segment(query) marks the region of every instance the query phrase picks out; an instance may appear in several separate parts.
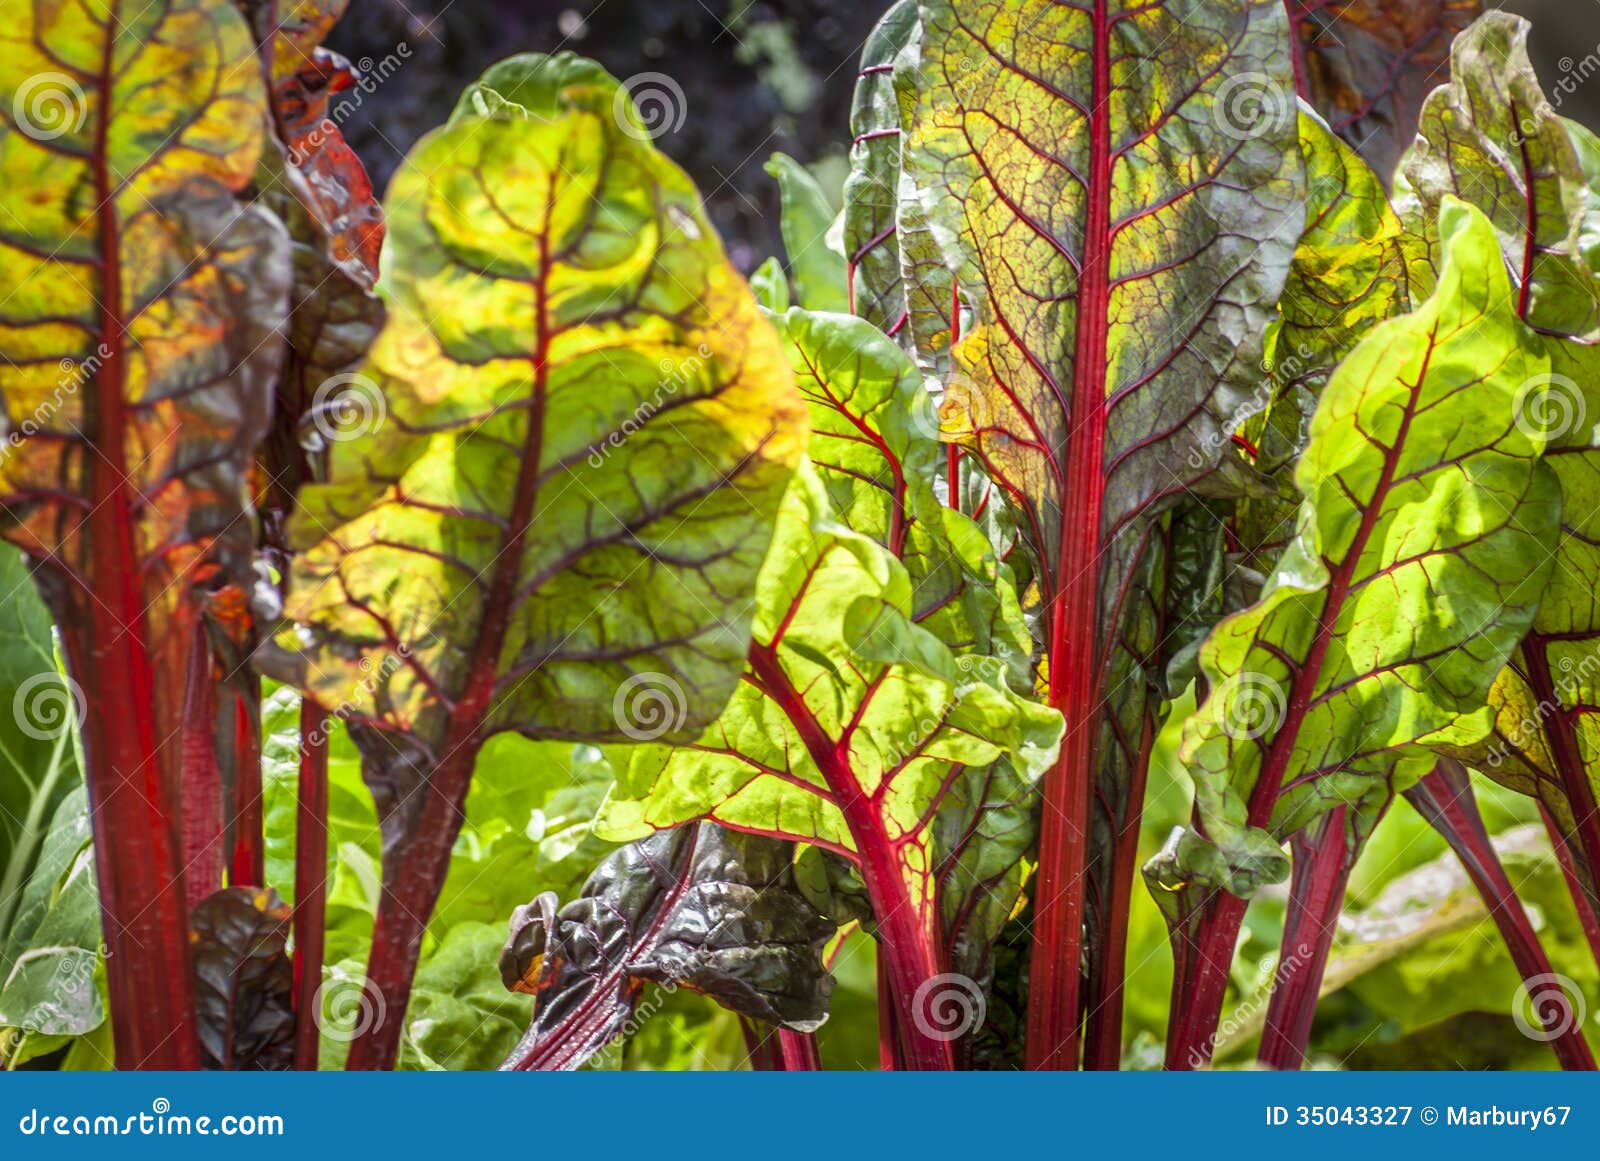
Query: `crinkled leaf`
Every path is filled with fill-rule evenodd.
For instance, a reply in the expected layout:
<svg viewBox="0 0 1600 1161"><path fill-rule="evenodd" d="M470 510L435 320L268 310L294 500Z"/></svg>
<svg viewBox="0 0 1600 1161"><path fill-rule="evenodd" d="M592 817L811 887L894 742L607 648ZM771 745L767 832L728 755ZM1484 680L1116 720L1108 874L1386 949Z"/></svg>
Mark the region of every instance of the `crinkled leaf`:
<svg viewBox="0 0 1600 1161"><path fill-rule="evenodd" d="M849 309L848 282L845 259L827 241L835 216L827 197L816 180L803 165L783 153L774 153L765 166L767 173L776 179L780 188L781 208L780 228L784 243L795 303L812 310L844 311Z"/></svg>
<svg viewBox="0 0 1600 1161"><path fill-rule="evenodd" d="M100 958L101 920L94 872L87 796L81 787L75 787L57 804L29 878L17 887L16 908L3 948L4 975L0 979L0 1028L18 1028L35 1037L79 1037L102 1025L106 1010L95 977ZM22 1061L14 1056L4 1065L14 1066Z"/></svg>
<svg viewBox="0 0 1600 1161"><path fill-rule="evenodd" d="M1276 492L1270 496L1241 498L1230 521L1241 556L1237 566L1265 575L1292 534L1300 497L1293 480L1294 466L1305 445L1315 403L1332 371L1373 326L1410 308L1401 226L1375 173L1315 115L1301 111L1300 146L1307 170L1307 218L1279 303L1279 318L1268 335L1269 401L1267 408L1245 425L1256 469L1272 479Z"/></svg>
<svg viewBox="0 0 1600 1161"><path fill-rule="evenodd" d="M1412 143L1424 98L1447 74L1451 40L1481 12L1480 0L1287 0L1297 56L1297 76L1303 92L1340 137L1354 148L1387 181L1403 151Z"/></svg>
<svg viewBox="0 0 1600 1161"><path fill-rule="evenodd" d="M719 246L687 178L615 114L617 83L565 56L505 61L465 98L451 124L422 140L390 187L392 314L362 371L381 386L388 420L332 448L330 481L303 490L288 611L310 637L304 681L318 699L377 730L362 729L392 843L413 824L399 813L411 787L462 741L459 764L490 734L507 729L556 738L622 738L636 733L625 697L642 684L670 701L665 727L689 734L718 712L737 678L748 622L739 604L766 550L772 513L802 445L803 418L778 342Z"/></svg>
<svg viewBox="0 0 1600 1161"><path fill-rule="evenodd" d="M854 312L884 332L904 326L908 294L902 278L900 242L896 235L901 196L901 131L899 99L894 86L894 60L915 34L918 20L916 0L896 0L877 24L863 47L851 114L851 171L844 188L843 242L850 265Z"/></svg>
<svg viewBox="0 0 1600 1161"><path fill-rule="evenodd" d="M542 895L516 912L499 966L507 989L536 996L535 1022L504 1064L517 1069L574 1069L624 1031L646 983L680 986L706 994L736 1013L803 1031L813 1030L825 1020L832 983L820 956L835 928L795 890L789 845L701 822L647 838L612 854L597 868L579 897L558 910L554 893Z"/></svg>
<svg viewBox="0 0 1600 1161"><path fill-rule="evenodd" d="M1481 214L1451 199L1439 230L1446 254L1439 286L1414 313L1375 327L1336 371L1323 393L1295 479L1305 497L1297 531L1256 605L1221 621L1201 651L1211 694L1185 725L1182 757L1195 781L1196 813L1204 838L1190 834L1146 872L1173 913L1197 892L1225 889L1240 894L1284 870L1275 845L1335 805L1358 801L1386 782L1400 790L1432 766L1430 746L1472 742L1489 728L1484 701L1495 675L1531 621L1546 577L1560 504L1554 477L1538 460L1545 440L1515 421L1514 399L1549 363L1525 344L1492 226Z"/></svg>
<svg viewBox="0 0 1600 1161"><path fill-rule="evenodd" d="M1580 159L1565 125L1542 92L1527 54L1528 21L1508 13L1491 10L1457 38L1452 49L1450 80L1432 93L1424 104L1417 140L1404 157L1396 184L1396 209L1412 239L1412 277L1420 295L1439 257L1437 218L1442 200L1450 194L1478 207L1491 219L1515 285L1519 311L1528 325L1545 334L1593 339L1600 336L1600 288L1584 257L1582 239L1588 192Z"/></svg>
<svg viewBox="0 0 1600 1161"><path fill-rule="evenodd" d="M293 966L286 948L290 925L290 910L271 889L228 887L207 896L194 909L191 920L191 943L199 1020L198 1030L206 1068L226 1070L281 1070L291 1067L295 1024L293 1008Z"/></svg>

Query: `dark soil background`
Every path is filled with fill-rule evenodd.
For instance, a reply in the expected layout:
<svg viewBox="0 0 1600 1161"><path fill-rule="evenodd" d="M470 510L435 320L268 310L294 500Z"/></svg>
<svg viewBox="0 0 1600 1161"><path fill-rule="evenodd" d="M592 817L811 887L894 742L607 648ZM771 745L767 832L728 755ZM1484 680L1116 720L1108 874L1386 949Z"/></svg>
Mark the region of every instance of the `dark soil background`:
<svg viewBox="0 0 1600 1161"><path fill-rule="evenodd" d="M516 52L570 49L598 60L620 79L656 72L673 78L685 95L682 126L657 142L693 175L736 262L747 271L776 249L776 186L761 168L773 150L781 150L823 170L825 181L835 192L842 182L849 135L848 116L859 49L889 0L354 0L329 45L356 62L380 63L403 42L411 54L359 106L342 110L341 123L381 189L413 141L444 120L461 89L494 61ZM1593 53L1600 62L1600 0L1505 0L1497 6L1529 16L1536 24L1532 48L1547 91L1568 67ZM1561 112L1600 130L1600 75L1562 99Z"/></svg>

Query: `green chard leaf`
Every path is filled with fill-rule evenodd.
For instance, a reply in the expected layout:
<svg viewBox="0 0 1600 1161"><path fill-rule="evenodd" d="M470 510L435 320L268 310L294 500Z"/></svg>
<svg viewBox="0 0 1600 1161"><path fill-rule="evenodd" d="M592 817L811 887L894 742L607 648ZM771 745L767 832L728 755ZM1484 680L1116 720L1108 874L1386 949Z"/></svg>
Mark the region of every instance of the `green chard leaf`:
<svg viewBox="0 0 1600 1161"><path fill-rule="evenodd" d="M69 670L95 711L82 721L109 955L122 967L110 975L119 1060L123 1066L196 1067L194 1038L172 1032L193 1020L183 879L197 898L210 888L189 842L222 816L215 759L182 761L213 746L204 714L191 714L183 675L211 628L248 624L257 577L250 473L268 424L290 282L287 238L271 212L242 198L264 144L266 94L249 30L229 0L157 0L136 10L103 0L9 4L0 40L0 254L7 300L0 326L0 388L7 453L0 462L0 534L29 554L57 620Z"/></svg>
<svg viewBox="0 0 1600 1161"><path fill-rule="evenodd" d="M17 942L17 927L29 922L22 914L24 887L46 843L59 805L81 782L75 750L75 731L86 709L83 691L60 672L51 616L37 592L24 555L9 544L0 544L0 704L12 707L13 712L0 718L0 759L6 768L0 778L0 982L10 973L15 957L8 948Z"/></svg>
<svg viewBox="0 0 1600 1161"><path fill-rule="evenodd" d="M56 807L28 880L17 887L9 933L0 948L4 974L0 978L0 1067L15 1067L33 1055L56 1050L72 1038L86 1035L104 1025L106 1013L97 976L101 958L101 918L95 878L87 796L80 784L69 791ZM4 1029L14 1029L21 1035L8 1051Z"/></svg>
<svg viewBox="0 0 1600 1161"><path fill-rule="evenodd" d="M504 61L465 94L450 124L420 141L389 189L389 318L361 371L379 388L384 407L362 430L331 446L329 481L304 488L290 534L295 556L285 612L300 625L297 682L350 724L383 820L386 886L370 972L392 1008L401 1003L424 920L443 881L478 750L496 732L588 741L691 736L719 713L735 686L748 640L747 594L768 546L774 511L804 446L804 415L779 343L721 248L688 178L651 146L613 81L592 64L566 54ZM391 1061L398 1029L386 1026L353 1046L352 1061Z"/></svg>
<svg viewBox="0 0 1600 1161"><path fill-rule="evenodd" d="M835 217L826 195L810 172L801 164L785 154L775 152L765 166L767 173L776 179L780 188L781 208L780 228L787 256L794 300L798 305L815 310L845 311L849 309L848 277L844 257L830 245L828 237Z"/></svg>
<svg viewBox="0 0 1600 1161"><path fill-rule="evenodd" d="M559 908L555 893L545 893L517 911L499 964L506 989L536 997L535 1022L502 1066L522 1070L575 1069L627 1031L646 983L705 993L735 1013L802 1031L812 1031L824 1022L834 981L822 964L822 953L835 928L795 888L791 845L701 822L652 836L623 848L602 862L574 901Z"/></svg>
<svg viewBox="0 0 1600 1161"><path fill-rule="evenodd" d="M1472 743L1489 729L1485 700L1494 677L1534 617L1561 508L1554 475L1539 459L1545 440L1514 419L1517 394L1549 365L1525 340L1492 226L1479 212L1448 198L1438 232L1444 253L1439 285L1413 313L1374 327L1335 372L1322 394L1295 478L1305 498L1298 527L1257 604L1221 621L1200 652L1211 694L1185 725L1181 757L1194 778L1197 828L1147 868L1147 877L1177 926L1206 893L1226 890L1239 897L1286 872L1278 844L1329 810L1404 789L1432 766L1435 748Z"/></svg>

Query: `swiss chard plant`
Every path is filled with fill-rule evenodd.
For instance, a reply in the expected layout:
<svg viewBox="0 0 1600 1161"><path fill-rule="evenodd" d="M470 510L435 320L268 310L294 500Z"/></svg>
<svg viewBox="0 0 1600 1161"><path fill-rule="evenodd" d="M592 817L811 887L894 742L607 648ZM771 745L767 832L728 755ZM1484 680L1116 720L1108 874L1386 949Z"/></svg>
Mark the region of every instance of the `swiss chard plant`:
<svg viewBox="0 0 1600 1161"><path fill-rule="evenodd" d="M1517 1020L1567 1068L1594 1068L1574 988L1600 974L1599 556L1600 138L1558 114L1528 62L1526 22L1466 0L896 0L862 48L842 190L783 153L772 156L784 252L741 274L685 172L656 146L660 111L589 59L527 52L494 64L410 150L380 202L336 115L357 71L324 46L345 0L0 0L0 693L16 710L0 727L0 1064L90 1064L113 1046L118 1068L594 1068L629 1061L653 1024L679 1030L702 1062L813 1070L860 1024L871 1060L889 1069L1203 1067L1254 1046L1265 1066L1296 1069L1316 1050L1318 1002L1463 921L1489 925L1534 1016ZM1375 849L1412 823L1460 865L1405 933L1367 931ZM1527 841L1549 854L1593 963L1573 967L1512 873ZM1174 968L1161 1049L1124 1042L1146 1004L1129 950L1157 908ZM1153 835L1154 786L1183 775L1185 824ZM1517 844L1493 819L1529 798ZM1276 950L1240 952L1252 913Z"/></svg>

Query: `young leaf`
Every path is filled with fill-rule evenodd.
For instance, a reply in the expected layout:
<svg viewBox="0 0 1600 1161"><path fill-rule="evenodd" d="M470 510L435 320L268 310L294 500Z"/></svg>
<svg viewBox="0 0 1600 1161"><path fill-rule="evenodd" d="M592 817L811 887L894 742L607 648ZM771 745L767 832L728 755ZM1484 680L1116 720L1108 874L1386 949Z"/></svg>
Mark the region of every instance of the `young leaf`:
<svg viewBox="0 0 1600 1161"><path fill-rule="evenodd" d="M1401 791L1432 767L1431 746L1472 743L1488 730L1488 688L1534 616L1548 572L1561 502L1553 474L1538 459L1546 441L1515 418L1517 394L1549 365L1527 347L1492 226L1479 212L1450 199L1442 214L1443 269L1434 294L1413 313L1375 327L1332 376L1318 406L1295 479L1305 497L1298 530L1257 604L1219 622L1200 654L1211 694L1185 725L1181 757L1194 779L1198 835L1189 835L1146 870L1171 924L1181 975L1191 978L1186 1022L1169 1038L1169 1065L1207 1055L1245 898L1257 884L1285 872L1277 844L1340 803L1355 804L1386 784Z"/></svg>
<svg viewBox="0 0 1600 1161"><path fill-rule="evenodd" d="M592 65L566 55L504 61L465 96L451 123L420 141L389 190L391 316L362 371L381 387L388 419L332 448L329 481L304 488L290 538L296 555L286 609L306 637L301 680L313 697L350 720L383 821L386 885L368 974L391 1010L401 1011L426 919L442 886L478 749L497 731L581 741L692 735L721 710L738 678L750 620L739 604L766 552L773 512L802 448L804 416L776 338L717 242L689 179L651 147L635 121L618 117L620 87ZM399 1021L387 1021L353 1045L353 1067L391 1063Z"/></svg>
<svg viewBox="0 0 1600 1161"><path fill-rule="evenodd" d="M1187 491L1238 489L1237 462L1225 452L1259 374L1260 344L1304 218L1286 16L1278 0L1176 0L1072 6L1036 0L932 0L923 4L920 55L903 68L918 93L902 159L962 289L978 300L976 324L958 346L942 415L946 437L965 445L1021 508L1048 611L1050 700L1067 718L1066 744L1046 783L1030 1018L1030 1062L1037 1066L1076 1066L1079 1011L1076 995L1091 784L1109 799L1125 799L1145 759L1141 747L1154 706L1145 702L1153 677L1112 685L1125 617L1164 598L1143 591L1145 550L1162 511ZM1232 480L1208 480L1228 462Z"/></svg>
<svg viewBox="0 0 1600 1161"><path fill-rule="evenodd" d="M811 173L797 161L782 153L774 153L765 166L766 170L779 183L781 202L781 228L796 304L815 310L842 311L848 309L848 278L844 258L829 245L828 237L834 218L826 196Z"/></svg>
<svg viewBox="0 0 1600 1161"><path fill-rule="evenodd" d="M1303 94L1327 120L1339 137L1351 145L1387 182L1402 152L1412 143L1422 103L1432 86L1446 74L1451 41L1481 12L1480 0L1286 0L1295 44L1297 81Z"/></svg>
<svg viewBox="0 0 1600 1161"><path fill-rule="evenodd" d="M1403 158L1396 184L1396 209L1413 239L1415 293L1426 293L1431 264L1438 259L1437 221L1442 200L1450 194L1480 208L1491 219L1517 291L1517 311L1529 326L1543 334L1588 339L1600 338L1600 311L1595 278L1583 255L1582 230L1589 197L1582 165L1566 126L1543 94L1527 55L1528 21L1508 13L1491 10L1456 39L1451 52L1450 82L1433 91L1424 105L1417 140Z"/></svg>
<svg viewBox="0 0 1600 1161"><path fill-rule="evenodd" d="M515 913L500 965L505 987L537 997L535 1022L502 1067L522 1070L575 1069L624 1031L645 983L687 988L710 996L736 1013L801 1031L812 1031L825 1021L833 980L822 964L822 950L835 928L795 890L790 845L701 823L678 828L625 847L600 864L576 900L558 909L555 893L543 894Z"/></svg>
<svg viewBox="0 0 1600 1161"><path fill-rule="evenodd" d="M83 721L89 794L103 841L97 844L119 1062L126 1066L197 1066L178 833L184 682L204 607L242 607L254 584L254 548L246 478L267 422L289 280L284 232L263 209L238 203L262 147L264 92L248 29L227 0L161 0L127 12L101 0L79 5L45 1L9 7L0 60L0 104L13 115L0 123L0 259L10 288L0 340L0 384L11 446L0 467L3 534L40 564L71 672L96 710Z"/></svg>
<svg viewBox="0 0 1600 1161"><path fill-rule="evenodd" d="M288 1068L293 1058L295 1019L292 1002L293 968L286 950L291 912L272 890L229 886L200 901L193 910L191 935L201 1044L206 1068L235 1071L280 1070Z"/></svg>

